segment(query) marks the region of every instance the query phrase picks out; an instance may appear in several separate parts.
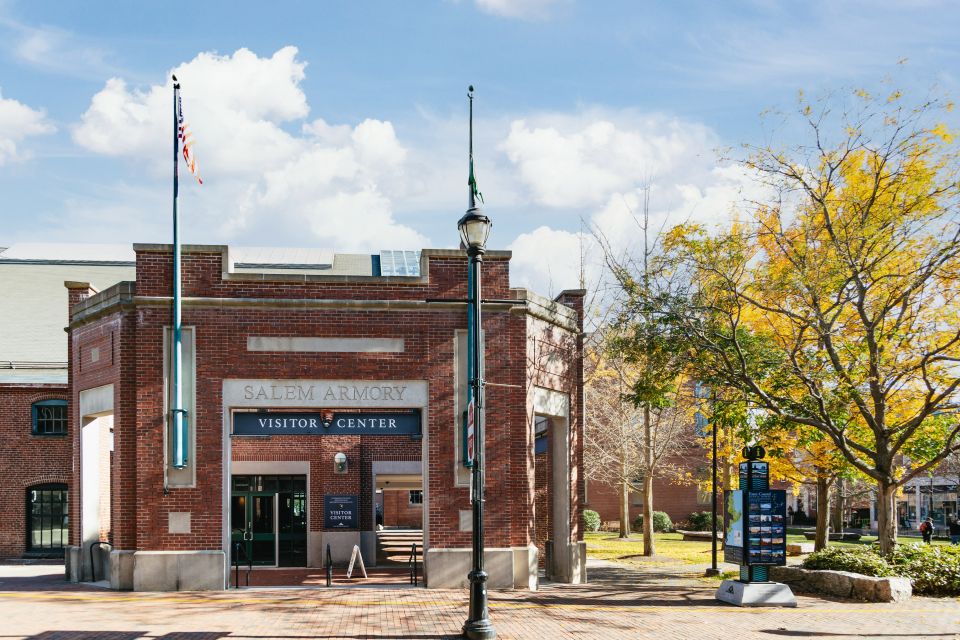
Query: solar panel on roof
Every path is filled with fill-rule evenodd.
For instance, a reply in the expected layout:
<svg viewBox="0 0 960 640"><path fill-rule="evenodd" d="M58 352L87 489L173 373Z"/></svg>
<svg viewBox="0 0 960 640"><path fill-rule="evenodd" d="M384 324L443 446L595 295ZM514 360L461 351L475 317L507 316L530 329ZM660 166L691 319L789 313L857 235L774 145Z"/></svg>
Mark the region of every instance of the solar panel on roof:
<svg viewBox="0 0 960 640"><path fill-rule="evenodd" d="M420 251L382 250L380 253L380 271L383 276L420 276Z"/></svg>

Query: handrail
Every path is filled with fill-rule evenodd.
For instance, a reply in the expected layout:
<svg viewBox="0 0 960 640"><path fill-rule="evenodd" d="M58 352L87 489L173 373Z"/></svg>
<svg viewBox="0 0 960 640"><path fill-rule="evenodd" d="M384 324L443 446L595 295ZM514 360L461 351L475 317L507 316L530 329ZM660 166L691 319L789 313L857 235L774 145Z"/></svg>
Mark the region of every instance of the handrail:
<svg viewBox="0 0 960 640"><path fill-rule="evenodd" d="M252 558L246 554L245 546L242 542L238 541L234 543L234 572L235 570L234 584L235 588L239 588L239 565L240 555L242 554L248 564L245 576L245 586L249 586L249 577L252 570Z"/></svg>
<svg viewBox="0 0 960 640"><path fill-rule="evenodd" d="M326 557L325 561L326 567L326 587L332 587L333 571L331 549L329 542L326 546Z"/></svg>
<svg viewBox="0 0 960 640"><path fill-rule="evenodd" d="M91 543L89 549L91 565L91 576L93 582L97 582L96 575L96 567L94 561L94 555L93 551L94 547L104 546L102 545L110 546L112 549L112 544L108 541L97 541Z"/></svg>
<svg viewBox="0 0 960 640"><path fill-rule="evenodd" d="M417 543L412 543L411 548L411 553L408 559L410 576L408 581L415 586L418 586L417 557Z"/></svg>

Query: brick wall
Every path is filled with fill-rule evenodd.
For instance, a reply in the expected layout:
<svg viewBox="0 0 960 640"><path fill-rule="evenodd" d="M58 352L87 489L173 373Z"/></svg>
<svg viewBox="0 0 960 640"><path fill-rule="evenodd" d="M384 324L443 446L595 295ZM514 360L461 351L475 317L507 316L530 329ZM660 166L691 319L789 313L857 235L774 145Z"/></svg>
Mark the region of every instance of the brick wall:
<svg viewBox="0 0 960 640"><path fill-rule="evenodd" d="M14 557L22 555L26 549L27 535L26 491L31 486L49 483L62 483L68 485L68 508L71 515L77 513L75 492L71 490L74 485L71 476L72 452L72 425L68 425L68 436L33 436L31 407L34 402L51 399L68 399L66 384L28 385L0 384L0 439L3 443L3 454L0 466L0 522L0 557Z"/></svg>
<svg viewBox="0 0 960 640"><path fill-rule="evenodd" d="M422 527L423 509L422 504L410 504L409 498L410 490L388 490L383 490L384 527L397 527L418 529Z"/></svg>
<svg viewBox="0 0 960 640"><path fill-rule="evenodd" d="M709 502L701 504L698 500L698 490L696 484L679 484L664 478L659 478L654 481L654 510L667 512L673 522L685 520L694 512L711 510ZM619 522L619 494L617 489L596 481L589 481L588 498L585 508L599 512L602 522ZM630 522L643 512L638 494L632 494L630 501Z"/></svg>

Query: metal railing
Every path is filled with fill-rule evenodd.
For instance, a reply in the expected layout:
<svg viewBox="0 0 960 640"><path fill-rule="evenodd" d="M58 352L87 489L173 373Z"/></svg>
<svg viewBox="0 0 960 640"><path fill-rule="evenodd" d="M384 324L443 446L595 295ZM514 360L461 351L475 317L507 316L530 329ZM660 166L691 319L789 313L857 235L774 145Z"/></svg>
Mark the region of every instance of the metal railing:
<svg viewBox="0 0 960 640"><path fill-rule="evenodd" d="M415 586L418 586L417 549L417 544L412 542L411 551L408 561L409 565L409 582Z"/></svg>
<svg viewBox="0 0 960 640"><path fill-rule="evenodd" d="M108 546L112 548L112 544L108 541L97 541L91 543L89 549L92 582L97 582L96 573L96 565L94 561L94 547ZM106 578L105 574L102 578ZM103 565L102 560L100 565Z"/></svg>
<svg viewBox="0 0 960 640"><path fill-rule="evenodd" d="M326 586L331 588L333 579L333 570L331 548L329 542L326 546L325 560L326 570Z"/></svg>
<svg viewBox="0 0 960 640"><path fill-rule="evenodd" d="M234 542L234 588L239 588L239 580L240 556L242 554L247 562L247 568L245 576L245 586L249 586L249 577L252 570L252 557L247 556L244 542Z"/></svg>

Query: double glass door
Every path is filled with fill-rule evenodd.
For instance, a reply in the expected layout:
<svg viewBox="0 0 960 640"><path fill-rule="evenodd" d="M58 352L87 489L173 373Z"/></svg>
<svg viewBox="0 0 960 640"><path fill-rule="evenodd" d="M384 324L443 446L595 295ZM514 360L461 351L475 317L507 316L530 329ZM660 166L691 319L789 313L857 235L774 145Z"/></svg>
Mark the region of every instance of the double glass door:
<svg viewBox="0 0 960 640"><path fill-rule="evenodd" d="M256 566L306 566L306 505L305 476L258 476L234 476L232 480L231 514L232 538L232 560L241 564L251 563Z"/></svg>

